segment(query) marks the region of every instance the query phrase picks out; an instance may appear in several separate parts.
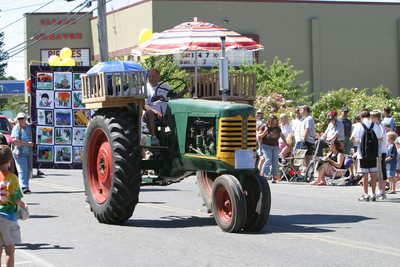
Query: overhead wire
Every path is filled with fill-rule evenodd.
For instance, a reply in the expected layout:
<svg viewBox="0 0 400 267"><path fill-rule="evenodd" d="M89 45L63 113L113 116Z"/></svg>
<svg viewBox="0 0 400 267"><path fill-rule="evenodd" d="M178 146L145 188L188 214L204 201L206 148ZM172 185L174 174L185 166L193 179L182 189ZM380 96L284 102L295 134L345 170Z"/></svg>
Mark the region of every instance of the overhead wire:
<svg viewBox="0 0 400 267"><path fill-rule="evenodd" d="M30 46L46 37L47 37L51 34L56 32L61 29L64 28L69 25L60 24L56 24L44 29L40 32L35 35L37 36L43 34L43 36L28 46L27 45L24 49L20 48L19 47L31 41L33 37L11 48L6 51L8 53L12 53L13 50L22 49L22 51ZM70 19L74 18L81 10L85 8L86 7L83 7L77 11L71 16L69 16L74 10L83 5L82 3L81 3L59 19L59 20ZM84 14L84 16L85 16L92 11L87 12L89 13ZM17 52L20 53L21 51ZM15 54L16 53L12 54L15 55Z"/></svg>
<svg viewBox="0 0 400 267"><path fill-rule="evenodd" d="M69 26L69 24L65 25L63 25L60 27L53 30L42 36L36 40L20 49L9 56L9 58L10 58L25 50L31 46L52 34ZM90 14L95 8L87 12L80 17L75 20L78 21L83 18Z"/></svg>
<svg viewBox="0 0 400 267"><path fill-rule="evenodd" d="M23 19L25 17L21 17L21 18L1 28L0 27L0 31L10 26ZM51 1L45 4L32 12L33 13L34 13L39 10L50 4L56 0L51 0Z"/></svg>
<svg viewBox="0 0 400 267"><path fill-rule="evenodd" d="M9 12L14 10L18 10L31 7L42 5L44 3L38 3L40 4L36 4L27 6L19 7L8 9L1 9L0 12L3 13Z"/></svg>

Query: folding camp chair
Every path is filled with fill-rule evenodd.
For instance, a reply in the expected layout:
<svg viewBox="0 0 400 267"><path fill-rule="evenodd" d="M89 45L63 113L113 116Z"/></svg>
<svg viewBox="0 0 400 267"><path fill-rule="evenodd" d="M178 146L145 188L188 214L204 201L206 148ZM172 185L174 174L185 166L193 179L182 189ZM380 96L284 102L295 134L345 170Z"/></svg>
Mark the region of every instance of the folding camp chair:
<svg viewBox="0 0 400 267"><path fill-rule="evenodd" d="M350 167L351 163L353 162L352 158L346 158L344 161L344 168L342 169L337 168L333 166L333 167L335 171L332 176L326 176L327 179L326 180L328 185L331 185L338 184L340 180L343 185L345 183L345 179L346 177L344 176L346 172Z"/></svg>
<svg viewBox="0 0 400 267"><path fill-rule="evenodd" d="M279 166L282 172L281 179L281 180L286 179L288 182L293 181L298 179L298 173L299 173L301 169L305 167L304 162L305 157L307 150L305 149L296 149L294 153L293 157L285 158L286 162L281 162L280 161Z"/></svg>

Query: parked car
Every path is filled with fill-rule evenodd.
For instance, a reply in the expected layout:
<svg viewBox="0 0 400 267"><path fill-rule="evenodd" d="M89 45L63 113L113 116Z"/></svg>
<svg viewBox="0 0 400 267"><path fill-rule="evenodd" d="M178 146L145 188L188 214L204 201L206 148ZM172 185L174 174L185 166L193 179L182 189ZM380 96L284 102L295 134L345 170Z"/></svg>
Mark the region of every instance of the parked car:
<svg viewBox="0 0 400 267"><path fill-rule="evenodd" d="M7 117L1 116L0 117L0 132L4 134L7 138L10 144L11 144L12 140L11 136L12 126L8 120Z"/></svg>

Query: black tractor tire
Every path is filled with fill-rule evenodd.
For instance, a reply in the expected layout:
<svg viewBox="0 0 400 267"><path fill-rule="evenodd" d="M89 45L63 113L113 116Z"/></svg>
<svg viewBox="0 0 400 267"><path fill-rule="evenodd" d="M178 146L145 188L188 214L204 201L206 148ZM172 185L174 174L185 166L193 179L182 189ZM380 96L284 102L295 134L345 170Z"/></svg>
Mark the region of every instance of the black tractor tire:
<svg viewBox="0 0 400 267"><path fill-rule="evenodd" d="M117 108L113 109L101 109L94 114L87 128L84 146L83 157L83 175L86 195L91 208L99 222L110 224L122 224L131 217L138 201L141 181L141 170L140 165L141 161L138 132L137 124L138 118L135 119L135 113L129 112L127 108Z"/></svg>
<svg viewBox="0 0 400 267"><path fill-rule="evenodd" d="M271 194L270 189L268 183L265 178L259 175L248 175L245 180L243 189L246 197L247 212L247 216L246 221L244 228L245 231L253 232L257 232L264 228L265 224L267 223L270 212L271 202Z"/></svg>
<svg viewBox="0 0 400 267"><path fill-rule="evenodd" d="M313 180L314 176L315 166L315 162L313 161L311 161L306 170L305 177L305 182L309 182Z"/></svg>
<svg viewBox="0 0 400 267"><path fill-rule="evenodd" d="M225 174L216 178L213 184L212 191L212 200L213 214L216 221L219 226L223 231L232 233L241 231L242 230L246 220L246 202L245 197L240 184L238 180L234 176Z"/></svg>
<svg viewBox="0 0 400 267"><path fill-rule="evenodd" d="M203 201L203 205L207 208L207 213L212 213L212 187L215 180L218 176L218 174L210 172L198 171L197 172L197 183L199 187L199 193Z"/></svg>

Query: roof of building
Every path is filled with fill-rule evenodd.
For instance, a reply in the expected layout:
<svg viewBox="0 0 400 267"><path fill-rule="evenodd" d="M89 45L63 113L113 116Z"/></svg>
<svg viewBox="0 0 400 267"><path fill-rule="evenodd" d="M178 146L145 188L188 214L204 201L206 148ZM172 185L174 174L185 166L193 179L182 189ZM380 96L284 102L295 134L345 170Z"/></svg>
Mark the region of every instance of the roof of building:
<svg viewBox="0 0 400 267"><path fill-rule="evenodd" d="M24 81L22 80L0 80L0 94L24 94L25 86Z"/></svg>

